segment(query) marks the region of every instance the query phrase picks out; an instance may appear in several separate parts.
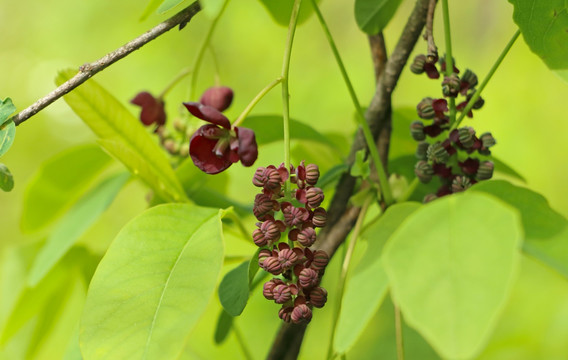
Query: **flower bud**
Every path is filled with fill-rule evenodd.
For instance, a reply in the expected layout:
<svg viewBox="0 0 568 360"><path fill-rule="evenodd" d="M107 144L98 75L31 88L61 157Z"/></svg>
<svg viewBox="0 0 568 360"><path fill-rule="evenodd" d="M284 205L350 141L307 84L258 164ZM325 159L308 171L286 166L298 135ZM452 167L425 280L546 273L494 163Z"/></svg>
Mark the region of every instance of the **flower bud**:
<svg viewBox="0 0 568 360"><path fill-rule="evenodd" d="M275 190L280 188L281 186L281 178L280 174L277 169L268 167L270 168L265 169L265 173L264 174L266 178L264 185L265 189Z"/></svg>
<svg viewBox="0 0 568 360"><path fill-rule="evenodd" d="M308 205L312 208L316 208L321 204L324 199L324 195L322 190L316 187L312 187L306 190L306 200Z"/></svg>
<svg viewBox="0 0 568 360"><path fill-rule="evenodd" d="M457 74L453 72L450 76L446 76L443 81L442 84L442 91L444 95L444 96L451 97L456 97L460 90L461 86L461 82Z"/></svg>
<svg viewBox="0 0 568 360"><path fill-rule="evenodd" d="M274 300L273 288L274 289L277 285L284 283L279 279L272 279L264 284L263 287L263 294L266 299L270 300Z"/></svg>
<svg viewBox="0 0 568 360"><path fill-rule="evenodd" d="M486 180L491 178L493 174L494 169L494 165L493 162L489 161L485 161L481 163L477 172L477 179L482 180Z"/></svg>
<svg viewBox="0 0 568 360"><path fill-rule="evenodd" d="M252 234L253 240L256 245L260 247L266 246L268 244L268 240L265 236L263 232L259 229L255 229Z"/></svg>
<svg viewBox="0 0 568 360"><path fill-rule="evenodd" d="M260 267L263 268L263 264L266 258L270 257L272 256L272 252L270 250L266 249L261 249L258 255L258 262Z"/></svg>
<svg viewBox="0 0 568 360"><path fill-rule="evenodd" d="M290 306L284 306L278 311L279 318L288 323L291 321L291 315L294 308Z"/></svg>
<svg viewBox="0 0 568 360"><path fill-rule="evenodd" d="M172 139L166 139L163 144L163 146L170 154L174 155L178 153L180 148L179 144L174 140Z"/></svg>
<svg viewBox="0 0 568 360"><path fill-rule="evenodd" d="M433 119L435 115L435 112L432 105L433 101L433 99L428 97L422 100L417 106L417 112L419 117L423 119Z"/></svg>
<svg viewBox="0 0 568 360"><path fill-rule="evenodd" d="M469 127L463 127L459 129L458 130L458 135L459 141L463 147L467 149L472 147L474 143L475 139L475 131L473 128Z"/></svg>
<svg viewBox="0 0 568 360"><path fill-rule="evenodd" d="M310 288L316 286L319 282L319 274L314 270L310 268L304 268L300 273L298 277L299 283L299 285L303 288Z"/></svg>
<svg viewBox="0 0 568 360"><path fill-rule="evenodd" d="M427 162L423 160L420 161L415 164L415 169L414 171L416 175L422 183L426 183L430 182L434 173L434 171L431 165Z"/></svg>
<svg viewBox="0 0 568 360"><path fill-rule="evenodd" d="M265 221L261 224L260 229L264 236L268 242L273 242L279 239L281 235L280 230L278 226L274 220L269 219Z"/></svg>
<svg viewBox="0 0 568 360"><path fill-rule="evenodd" d="M264 216L272 211L274 205L271 197L265 194L256 194L253 207L253 213L257 219L262 220L264 219Z"/></svg>
<svg viewBox="0 0 568 360"><path fill-rule="evenodd" d="M292 295L288 286L284 284L279 284L281 285L276 285L272 290L274 301L279 304L283 304L289 301L290 300Z"/></svg>
<svg viewBox="0 0 568 360"><path fill-rule="evenodd" d="M277 257L273 256L266 258L263 263L263 269L268 272L274 275L279 275L282 271L281 265Z"/></svg>
<svg viewBox="0 0 568 360"><path fill-rule="evenodd" d="M309 219L309 213L307 209L303 208L297 208L292 205L287 206L282 208L282 210L284 217L285 224L288 226L297 226L302 224Z"/></svg>
<svg viewBox="0 0 568 360"><path fill-rule="evenodd" d="M472 186L471 182L469 178L465 176L457 176L452 182L451 189L452 187L452 192L455 193L464 191L470 187Z"/></svg>
<svg viewBox="0 0 568 360"><path fill-rule="evenodd" d="M466 69L464 73L462 74L461 81L466 83L468 89L474 88L478 83L478 79L475 73L470 70L471 69Z"/></svg>
<svg viewBox="0 0 568 360"><path fill-rule="evenodd" d="M489 148L495 145L496 144L496 140L495 139L490 132L486 132L481 135L479 139L481 140L483 149L484 148Z"/></svg>
<svg viewBox="0 0 568 360"><path fill-rule="evenodd" d="M325 304L327 300L327 292L324 288L320 287L316 287L310 291L309 296L309 301L311 305L318 308L322 308Z"/></svg>
<svg viewBox="0 0 568 360"><path fill-rule="evenodd" d="M415 154L416 158L420 160L426 160L427 158L427 150L430 145L428 142L423 141L418 143L417 148Z"/></svg>
<svg viewBox="0 0 568 360"><path fill-rule="evenodd" d="M306 183L310 185L314 185L316 184L318 180L320 175L319 168L316 164L308 164L305 169L305 179Z"/></svg>
<svg viewBox="0 0 568 360"><path fill-rule="evenodd" d="M210 88L205 91L200 99L200 104L211 106L215 108L221 112L227 109L231 105L233 98L233 91L229 87L223 86L216 86Z"/></svg>
<svg viewBox="0 0 568 360"><path fill-rule="evenodd" d="M422 74L424 71L424 66L427 60L425 55L421 54L415 57L411 65L410 66L410 70L415 74Z"/></svg>
<svg viewBox="0 0 568 360"><path fill-rule="evenodd" d="M287 248L289 249L284 249L278 252L278 259L280 262L281 266L283 270L287 270L291 268L297 263L299 259L297 253L293 251L294 250Z"/></svg>
<svg viewBox="0 0 568 360"><path fill-rule="evenodd" d="M305 247L309 247L315 242L316 238L316 234L314 229L310 227L307 227L299 232L297 236L297 241L302 245Z"/></svg>
<svg viewBox="0 0 568 360"><path fill-rule="evenodd" d="M430 145L428 149L427 150L427 156L428 160L429 160L436 163L446 163L448 160L450 155L449 154L440 143L436 143L431 145Z"/></svg>
<svg viewBox="0 0 568 360"><path fill-rule="evenodd" d="M410 128L410 133L414 140L419 141L424 140L425 138L424 128L424 124L420 121L415 121L411 123Z"/></svg>
<svg viewBox="0 0 568 360"><path fill-rule="evenodd" d="M252 181L255 186L259 187L263 187L266 181L266 177L265 177L264 173L266 169L265 167L260 167L256 169L256 170Z"/></svg>
<svg viewBox="0 0 568 360"><path fill-rule="evenodd" d="M299 304L293 308L293 310L291 314L291 318L292 322L296 324L305 323L309 323L312 317L312 310L305 304Z"/></svg>
<svg viewBox="0 0 568 360"><path fill-rule="evenodd" d="M312 222L315 227L325 227L327 219L327 213L325 209L320 207L318 207L313 211Z"/></svg>
<svg viewBox="0 0 568 360"><path fill-rule="evenodd" d="M324 270L327 265L329 262L329 256L325 251L321 250L316 250L313 254L313 259L310 267L317 271L319 271Z"/></svg>

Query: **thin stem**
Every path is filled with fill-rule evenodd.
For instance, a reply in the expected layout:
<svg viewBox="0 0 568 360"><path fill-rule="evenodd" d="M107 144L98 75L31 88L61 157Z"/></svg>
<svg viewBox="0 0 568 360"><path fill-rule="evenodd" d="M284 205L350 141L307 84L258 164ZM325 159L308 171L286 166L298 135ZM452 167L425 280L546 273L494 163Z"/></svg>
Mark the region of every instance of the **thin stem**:
<svg viewBox="0 0 568 360"><path fill-rule="evenodd" d="M397 200L397 203L401 203L407 201L412 195L416 189L419 183L419 178L415 177L406 190Z"/></svg>
<svg viewBox="0 0 568 360"><path fill-rule="evenodd" d="M191 69L187 68L181 71L164 89L159 95L158 97L159 99L163 99L168 92L172 89L185 77L191 73Z"/></svg>
<svg viewBox="0 0 568 360"><path fill-rule="evenodd" d="M452 124L450 131L451 131L457 128L466 115L470 112L474 105L480 97L481 93L496 71L519 36L520 34L520 30L517 30L504 49L484 79L481 84L467 104L463 110L460 116L455 123Z"/></svg>
<svg viewBox="0 0 568 360"><path fill-rule="evenodd" d="M246 360L252 360L253 358L246 344L245 339L237 325L233 321L233 325L232 328L235 335L238 343L244 356Z"/></svg>
<svg viewBox="0 0 568 360"><path fill-rule="evenodd" d="M383 198L386 204L389 205L393 203L392 193L387 178L387 176L382 163L369 126L366 120L361 106L340 56L339 52L321 12L315 0L311 0L313 7L331 48L345 83L348 89L351 98L357 113L357 120L363 131L364 137L372 159L376 169Z"/></svg>
<svg viewBox="0 0 568 360"><path fill-rule="evenodd" d="M452 51L451 36L450 22L449 17L448 0L442 0L443 15L446 52L445 58L446 70L445 72L448 77L453 73L453 68L454 68ZM456 118L456 112L455 98L450 96L449 100L450 120L450 124L454 123Z"/></svg>
<svg viewBox="0 0 568 360"><path fill-rule="evenodd" d="M354 227L350 242L349 242L347 250L345 254L337 289L337 296L338 300L331 328L332 331L328 351L327 359L332 359L333 355L333 346L337 324L341 308L345 284L348 271L355 245L360 234L367 211L374 198L373 196L369 196L362 207Z"/></svg>
<svg viewBox="0 0 568 360"><path fill-rule="evenodd" d="M397 304L394 304L395 320L396 343L397 347L397 359L400 360L404 360L404 345L403 341L402 322L400 310Z"/></svg>
<svg viewBox="0 0 568 360"><path fill-rule="evenodd" d="M239 126L242 122L249 114L252 110L260 101L265 95L277 85L283 81L283 77L279 77L273 81L260 91L251 101L239 116L233 124L233 126Z"/></svg>
<svg viewBox="0 0 568 360"><path fill-rule="evenodd" d="M131 41L94 62L85 64L80 67L79 71L75 76L64 83L51 92L11 118L17 126L19 125L48 106L61 97L74 89L99 72L121 59L180 24L182 25L188 23L201 9L200 4L196 1L173 16Z"/></svg>
<svg viewBox="0 0 568 360"><path fill-rule="evenodd" d="M299 10L301 5L301 0L295 0L292 11L288 31L281 76L282 88L283 116L284 138L284 153L286 169L290 169L290 140L289 117L289 70L292 46L297 23ZM289 178L285 183L285 196L289 198L290 187Z"/></svg>
<svg viewBox="0 0 568 360"><path fill-rule="evenodd" d="M190 89L189 100L193 99L193 95L195 94L197 85L197 79L199 72L200 67L204 57L206 51L209 46L213 33L217 25L219 20L224 12L230 0L226 0L223 5L223 6L219 12L215 17L212 22L210 27L206 35L203 43L199 51L192 68L193 70L193 75L191 80Z"/></svg>

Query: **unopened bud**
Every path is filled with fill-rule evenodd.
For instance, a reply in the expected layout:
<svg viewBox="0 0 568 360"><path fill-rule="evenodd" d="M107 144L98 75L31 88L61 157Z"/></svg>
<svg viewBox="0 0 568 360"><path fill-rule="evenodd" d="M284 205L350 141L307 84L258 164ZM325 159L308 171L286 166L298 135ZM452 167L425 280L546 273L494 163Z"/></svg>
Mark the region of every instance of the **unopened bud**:
<svg viewBox="0 0 568 360"><path fill-rule="evenodd" d="M422 74L424 71L424 66L427 60L426 56L422 54L420 54L415 57L411 65L410 64L410 69L413 73L418 74Z"/></svg>
<svg viewBox="0 0 568 360"><path fill-rule="evenodd" d="M429 143L423 141L423 142L418 143L417 148L415 154L416 158L420 160L426 160L427 158L427 150L430 145Z"/></svg>
<svg viewBox="0 0 568 360"><path fill-rule="evenodd" d="M493 162L489 161L485 161L481 163L477 172L477 179L482 180L486 180L491 178L493 174L494 169L494 165Z"/></svg>
<svg viewBox="0 0 568 360"><path fill-rule="evenodd" d="M290 300L292 295L288 286L284 284L279 284L281 285L276 285L272 290L274 301L279 304L283 304L289 301Z"/></svg>
<svg viewBox="0 0 568 360"><path fill-rule="evenodd" d="M321 250L316 250L313 254L313 259L310 267L317 271L322 271L320 270L326 269L325 268L329 262L329 256L325 251Z"/></svg>
<svg viewBox="0 0 568 360"><path fill-rule="evenodd" d="M443 146L439 143L435 143L430 145L427 151L427 156L428 160L429 160L436 163L446 163L448 160L450 155L449 154Z"/></svg>
<svg viewBox="0 0 568 360"><path fill-rule="evenodd" d="M461 86L461 82L457 74L453 72L450 76L446 76L443 81L442 84L442 91L444 95L445 96L452 97L456 97L460 90Z"/></svg>
<svg viewBox="0 0 568 360"><path fill-rule="evenodd" d="M472 186L471 182L469 178L465 176L457 176L452 182L451 188L453 193L462 192Z"/></svg>
<svg viewBox="0 0 568 360"><path fill-rule="evenodd" d="M319 274L314 270L310 268L305 268L303 269L302 269L298 277L299 283L302 288L310 288L316 286L319 282Z"/></svg>
<svg viewBox="0 0 568 360"><path fill-rule="evenodd" d="M410 126L411 137L412 136L414 140L419 141L424 140L425 138L424 128L424 124L420 121L413 121Z"/></svg>
<svg viewBox="0 0 568 360"><path fill-rule="evenodd" d="M314 187L310 187L306 192L306 196L307 204L312 208L316 208L321 204L324 199L324 195L322 190L320 188Z"/></svg>
<svg viewBox="0 0 568 360"><path fill-rule="evenodd" d="M316 287L309 292L309 301L311 305L318 308L322 308L325 304L327 300L327 292L324 288L320 287Z"/></svg>
<svg viewBox="0 0 568 360"><path fill-rule="evenodd" d="M420 161L415 165L415 170L414 170L416 175L422 183L426 183L430 182L434 173L434 171L431 165L426 161Z"/></svg>
<svg viewBox="0 0 568 360"><path fill-rule="evenodd" d="M433 99L428 97L422 100L417 106L417 112L419 117L423 119L433 119L435 115L435 112L432 105L433 101Z"/></svg>
<svg viewBox="0 0 568 360"><path fill-rule="evenodd" d="M300 304L296 306L295 306L291 314L291 318L292 322L297 324L304 323L309 323L312 317L312 310L305 304Z"/></svg>
<svg viewBox="0 0 568 360"><path fill-rule="evenodd" d="M302 245L305 247L309 247L315 242L316 238L316 234L314 229L310 227L307 227L299 232L297 236L297 241Z"/></svg>
<svg viewBox="0 0 568 360"><path fill-rule="evenodd" d="M323 227L326 225L327 217L327 213L325 209L320 207L318 207L313 211L312 224L316 227Z"/></svg>
<svg viewBox="0 0 568 360"><path fill-rule="evenodd" d="M492 134L488 132L481 134L480 139L482 143L482 147L487 148L489 148L495 145L496 143L496 141Z"/></svg>
<svg viewBox="0 0 568 360"><path fill-rule="evenodd" d="M308 164L305 168L305 174L306 172L305 179L306 183L310 185L314 185L316 184L318 180L320 175L319 168L317 165L313 164Z"/></svg>
<svg viewBox="0 0 568 360"><path fill-rule="evenodd" d="M222 112L228 108L231 104L233 99L233 92L231 88L224 86L216 86L208 89L204 92L200 99L200 104L211 106Z"/></svg>
<svg viewBox="0 0 568 360"><path fill-rule="evenodd" d="M473 128L469 127L463 127L459 129L458 130L458 135L460 143L466 148L470 148L474 145L475 137L474 139L475 134L475 130Z"/></svg>

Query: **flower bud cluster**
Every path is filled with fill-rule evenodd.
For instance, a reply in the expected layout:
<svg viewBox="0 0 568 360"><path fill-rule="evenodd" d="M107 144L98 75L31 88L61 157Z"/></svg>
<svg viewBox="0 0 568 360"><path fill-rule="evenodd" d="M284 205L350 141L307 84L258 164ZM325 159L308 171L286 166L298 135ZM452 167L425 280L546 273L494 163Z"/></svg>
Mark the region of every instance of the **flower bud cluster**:
<svg viewBox="0 0 568 360"><path fill-rule="evenodd" d="M319 285L329 259L328 254L321 250L310 250L316 239L316 229L326 225L327 213L320 205L324 199L323 191L315 186L319 177L319 168L314 164L305 165L303 161L296 169L292 165L289 172L283 163L277 168L273 165L257 168L253 178L253 185L262 188L262 193L256 195L252 212L259 221L252 235L254 243L261 248L258 256L259 266L264 270L276 276L264 284L263 291L265 298L282 305L278 315L283 321L297 323L307 323L311 320L313 307L320 308L324 306L327 300L327 291ZM288 179L297 186L292 192L293 200L285 197L285 183ZM289 242L279 242L283 238L287 238Z"/></svg>
<svg viewBox="0 0 568 360"><path fill-rule="evenodd" d="M490 148L497 143L489 131L478 136L472 127L463 127L453 130L447 136L441 135L450 129L450 123L448 103L445 98L437 99L426 97L417 106L417 114L422 120L415 120L410 127L411 135L418 143L415 155L418 160L415 166L415 173L421 182L429 183L435 175L440 179L442 184L435 194L429 194L424 198L424 202L428 202L442 196L466 190L478 181L490 179L493 174L494 165L491 161L480 158L474 155L491 156ZM475 93L475 87L478 83L477 77L469 68L459 77L460 70L454 66L453 73L449 76L445 76L441 86L444 97L455 97L462 96L466 98L455 107L459 111L463 111L471 98ZM440 59L440 72L435 65L435 61L430 63L424 55L418 55L411 66L411 71L417 74L426 72L430 78L437 79L441 71L445 71L445 58ZM480 97L472 108L476 110L483 106L484 102ZM471 111L466 116L473 117ZM423 120L432 122L426 125ZM427 142L428 137L433 139Z"/></svg>

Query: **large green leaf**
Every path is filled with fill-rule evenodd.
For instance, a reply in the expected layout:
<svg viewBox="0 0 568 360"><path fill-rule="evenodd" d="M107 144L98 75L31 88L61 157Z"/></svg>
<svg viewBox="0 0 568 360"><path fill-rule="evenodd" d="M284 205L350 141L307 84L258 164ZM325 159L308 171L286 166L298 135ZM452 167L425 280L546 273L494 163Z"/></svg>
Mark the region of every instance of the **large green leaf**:
<svg viewBox="0 0 568 360"><path fill-rule="evenodd" d="M355 17L357 24L361 30L370 35L375 35L384 29L397 10L402 0L355 0Z"/></svg>
<svg viewBox="0 0 568 360"><path fill-rule="evenodd" d="M411 214L395 232L385 246L383 253L383 264L389 279L395 300L400 307L407 323L423 335L442 357L455 359L471 358L480 351L494 327L509 295L517 273L520 242L523 235L520 217L517 211L505 203L489 195L476 192L466 192L445 197L425 205Z"/></svg>
<svg viewBox="0 0 568 360"><path fill-rule="evenodd" d="M226 274L219 286L219 295L220 303L228 314L235 317L240 315L244 309L248 300L249 294L249 278L248 274L249 264L249 260L243 262L238 266Z"/></svg>
<svg viewBox="0 0 568 360"><path fill-rule="evenodd" d="M260 0L271 16L278 24L284 26L288 26L290 21L294 0ZM298 17L298 25L306 21L312 14L314 10L310 1L304 1L302 3ZM322 0L316 0L317 4Z"/></svg>
<svg viewBox="0 0 568 360"><path fill-rule="evenodd" d="M339 354L344 354L353 346L380 306L387 292L388 280L382 265L381 255L384 244L391 235L410 214L420 207L420 203L408 202L391 206L380 219L366 230L361 236L363 240L367 242L367 248L358 264L350 273L345 290L334 339L334 351Z"/></svg>
<svg viewBox="0 0 568 360"><path fill-rule="evenodd" d="M0 157L7 152L12 145L15 137L16 127L13 121L9 121L0 126Z"/></svg>
<svg viewBox="0 0 568 360"><path fill-rule="evenodd" d="M13 101L9 98L4 99L6 100L0 100L0 125L3 125L8 119L10 115L16 111L16 109L12 102Z"/></svg>
<svg viewBox="0 0 568 360"><path fill-rule="evenodd" d="M221 211L187 204L167 204L153 207L131 221L120 231L98 267L91 283L81 324L81 345L82 353L86 359L175 359L184 348L185 340L205 308L214 291L223 261L223 243L221 221Z"/></svg>
<svg viewBox="0 0 568 360"><path fill-rule="evenodd" d="M13 177L7 166L1 163L0 164L0 188L4 191L8 192L12 190L14 186L14 182Z"/></svg>
<svg viewBox="0 0 568 360"><path fill-rule="evenodd" d="M130 174L126 173L120 173L106 179L99 184L78 201L61 220L57 225L48 238L45 245L40 251L33 264L28 279L28 285L35 286L64 255L73 245L76 240L92 225L109 206L125 183L130 178Z"/></svg>
<svg viewBox="0 0 568 360"><path fill-rule="evenodd" d="M234 317L230 315L222 308L218 317L217 324L215 330L214 336L214 340L216 344L220 344L224 342L230 332L233 323Z"/></svg>
<svg viewBox="0 0 568 360"><path fill-rule="evenodd" d="M495 196L518 209L521 215L525 235L524 250L568 277L568 220L550 207L547 201L543 196L528 189L516 186L504 181L498 180L478 183L470 191L481 191Z"/></svg>
<svg viewBox="0 0 568 360"><path fill-rule="evenodd" d="M22 231L35 231L41 229L63 214L84 192L99 173L111 163L111 158L94 145L82 145L67 150L51 158L42 164L28 185L25 192L21 222Z"/></svg>
<svg viewBox="0 0 568 360"><path fill-rule="evenodd" d="M137 175L161 197L169 201L182 202L188 200L181 185L175 175L164 152L140 123L122 104L100 85L91 79L78 88L66 95L64 99L73 110L92 130L98 136L104 141L108 141L106 149L121 161L136 175ZM67 70L59 73L56 81L59 85L74 76L75 70ZM145 162L144 169L140 169L141 162Z"/></svg>
<svg viewBox="0 0 568 360"><path fill-rule="evenodd" d="M514 7L513 19L520 29L526 42L532 51L540 57L551 70L562 70L566 71L568 68L568 36L568 3L564 0L508 0Z"/></svg>
<svg viewBox="0 0 568 360"><path fill-rule="evenodd" d="M283 123L282 116L276 115L260 115L247 117L244 122L245 126L254 130L258 145L262 145L273 142L280 141L283 139ZM290 135L292 139L314 141L330 146L335 149L334 143L311 126L294 119L290 119Z"/></svg>

